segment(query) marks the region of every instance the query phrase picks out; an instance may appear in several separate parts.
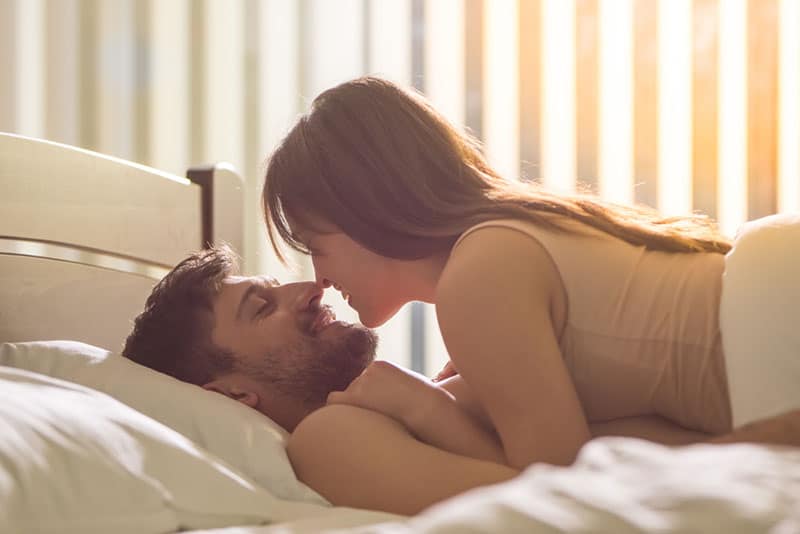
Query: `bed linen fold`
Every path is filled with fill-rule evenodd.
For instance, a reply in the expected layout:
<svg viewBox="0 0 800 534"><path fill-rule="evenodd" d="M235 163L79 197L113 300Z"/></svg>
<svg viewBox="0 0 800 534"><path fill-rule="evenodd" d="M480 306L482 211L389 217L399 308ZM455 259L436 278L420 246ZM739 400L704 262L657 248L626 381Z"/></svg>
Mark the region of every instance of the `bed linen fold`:
<svg viewBox="0 0 800 534"><path fill-rule="evenodd" d="M568 468L543 465L532 466L511 481L471 491L438 504L409 520L394 520L382 513L371 517L358 510L332 508L317 517L261 527L244 527L199 531L205 534L302 534L313 532L400 534L421 533L438 534L488 533L492 532L533 534L561 532L580 533L612 532L618 534L649 532L670 533L708 532L743 533L800 533L800 449L743 444L721 446L707 445L673 448L631 438L603 438L592 442L583 449L576 463Z"/></svg>

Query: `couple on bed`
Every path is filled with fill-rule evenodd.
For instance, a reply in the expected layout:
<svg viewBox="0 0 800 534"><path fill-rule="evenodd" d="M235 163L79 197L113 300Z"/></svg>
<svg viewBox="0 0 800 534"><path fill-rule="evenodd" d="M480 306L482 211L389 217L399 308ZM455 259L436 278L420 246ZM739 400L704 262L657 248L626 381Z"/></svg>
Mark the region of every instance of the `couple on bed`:
<svg viewBox="0 0 800 534"><path fill-rule="evenodd" d="M768 441L800 445L797 403L781 407L788 413L735 430L726 359L718 322L725 254L732 246L701 217L664 217L643 208L613 205L591 196L560 196L533 184L508 181L487 164L478 142L446 121L423 97L384 80L369 77L346 82L319 95L269 159L263 193L263 207L272 243L281 258L280 241L312 257L317 280L283 285L268 277L239 277L234 255L224 246L195 254L177 266L153 291L126 344L125 355L145 365L228 396L264 413L289 431L288 452L298 477L335 504L410 514L467 489L509 479L534 462L569 465L586 442L598 435L627 435L676 445L712 439ZM406 303L414 300L433 303L451 362L434 381L385 362L373 362L377 337L367 328L382 325ZM325 287L340 290L365 326L342 323L320 301Z"/></svg>

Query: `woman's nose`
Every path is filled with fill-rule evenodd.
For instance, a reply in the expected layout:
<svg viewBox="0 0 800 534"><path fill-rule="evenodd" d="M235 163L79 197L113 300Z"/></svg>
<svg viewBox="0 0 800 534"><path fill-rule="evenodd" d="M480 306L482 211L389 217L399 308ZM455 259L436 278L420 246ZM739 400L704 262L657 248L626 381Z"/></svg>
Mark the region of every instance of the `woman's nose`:
<svg viewBox="0 0 800 534"><path fill-rule="evenodd" d="M320 283L315 281L313 282L302 282L298 284L300 290L296 299L296 309L299 311L304 311L313 308L317 308L322 297L325 287Z"/></svg>

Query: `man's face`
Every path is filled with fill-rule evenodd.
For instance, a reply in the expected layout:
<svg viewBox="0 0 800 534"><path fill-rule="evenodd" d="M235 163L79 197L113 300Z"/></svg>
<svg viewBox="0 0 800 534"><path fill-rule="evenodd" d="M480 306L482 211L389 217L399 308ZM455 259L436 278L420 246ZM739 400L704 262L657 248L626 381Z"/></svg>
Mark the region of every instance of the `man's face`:
<svg viewBox="0 0 800 534"><path fill-rule="evenodd" d="M225 279L214 303L215 326L212 332L212 341L218 346L232 351L235 356L237 370L249 376L267 388L272 388L294 400L308 404L323 404L331 391L344 390L351 381L360 374L373 359L376 346L376 335L365 327L337 321L330 308L320 305L323 290L317 283L305 282L282 285L268 277L252 277L232 276Z"/></svg>

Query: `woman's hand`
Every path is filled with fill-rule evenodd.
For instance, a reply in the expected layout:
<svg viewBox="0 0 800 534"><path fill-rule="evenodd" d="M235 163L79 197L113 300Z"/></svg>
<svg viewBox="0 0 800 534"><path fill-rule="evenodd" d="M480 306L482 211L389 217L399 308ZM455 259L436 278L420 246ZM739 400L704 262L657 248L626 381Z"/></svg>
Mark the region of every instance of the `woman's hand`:
<svg viewBox="0 0 800 534"><path fill-rule="evenodd" d="M375 361L342 392L332 392L328 397L328 404L348 404L383 414L400 422L413 435L421 441L448 452L501 464L506 464L502 447L494 434L486 431L481 424L460 407L455 398L450 392L436 385L423 376L384 361Z"/></svg>
<svg viewBox="0 0 800 534"><path fill-rule="evenodd" d="M459 374L452 361L453 360L448 360L448 361L439 373L431 379L435 382L438 382Z"/></svg>
<svg viewBox="0 0 800 534"><path fill-rule="evenodd" d="M423 376L385 361L375 361L366 368L359 377L352 381L345 391L330 393L327 400L328 404L346 404L356 406L378 412L398 420L412 430L419 418L433 416L436 409L449 394L436 386Z"/></svg>

